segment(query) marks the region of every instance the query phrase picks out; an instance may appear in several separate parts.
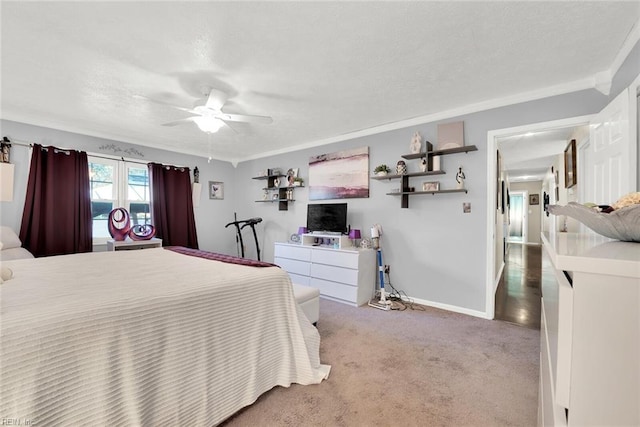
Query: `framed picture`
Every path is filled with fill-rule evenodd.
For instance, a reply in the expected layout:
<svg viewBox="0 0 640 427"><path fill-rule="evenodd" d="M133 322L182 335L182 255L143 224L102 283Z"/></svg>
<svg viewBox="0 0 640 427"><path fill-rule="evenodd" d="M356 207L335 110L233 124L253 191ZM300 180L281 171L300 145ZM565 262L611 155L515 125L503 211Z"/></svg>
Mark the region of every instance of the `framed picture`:
<svg viewBox="0 0 640 427"><path fill-rule="evenodd" d="M500 197L501 199L501 191L500 187L501 177L501 156L500 151L497 150L496 153L497 153L496 160L496 210L500 208L501 202Z"/></svg>
<svg viewBox="0 0 640 427"><path fill-rule="evenodd" d="M543 192L543 209L548 217L549 215L548 207L550 203L550 199L549 194L548 194L545 192Z"/></svg>
<svg viewBox="0 0 640 427"><path fill-rule="evenodd" d="M539 205L539 194L530 194L529 197L529 204L532 205Z"/></svg>
<svg viewBox="0 0 640 427"><path fill-rule="evenodd" d="M224 199L224 183L222 182L213 181L209 181L209 199L215 199L220 200Z"/></svg>
<svg viewBox="0 0 640 427"><path fill-rule="evenodd" d="M455 122L440 124L437 125L437 149L439 150L456 148L464 146L464 125L462 121Z"/></svg>
<svg viewBox="0 0 640 427"><path fill-rule="evenodd" d="M369 198L369 147L365 146L310 157L309 162L308 182L309 186L308 194L309 200L320 200L354 198Z"/></svg>
<svg viewBox="0 0 640 427"><path fill-rule="evenodd" d="M565 188L570 188L577 184L577 175L576 152L576 140L574 139L569 142L564 152L565 181Z"/></svg>
<svg viewBox="0 0 640 427"><path fill-rule="evenodd" d="M439 191L439 182L423 182L422 191L428 191L426 192L433 191Z"/></svg>

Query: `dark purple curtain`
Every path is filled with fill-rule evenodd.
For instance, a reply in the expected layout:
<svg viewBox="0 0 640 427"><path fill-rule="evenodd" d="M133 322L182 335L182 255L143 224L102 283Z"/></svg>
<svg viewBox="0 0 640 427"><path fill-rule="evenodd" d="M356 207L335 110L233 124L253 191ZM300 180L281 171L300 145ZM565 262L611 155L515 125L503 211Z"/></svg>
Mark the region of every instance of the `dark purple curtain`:
<svg viewBox="0 0 640 427"><path fill-rule="evenodd" d="M164 246L182 246L198 250L198 244L195 224L189 168L162 165L155 163L148 163L151 192L151 204L152 222L156 230L156 237L161 238Z"/></svg>
<svg viewBox="0 0 640 427"><path fill-rule="evenodd" d="M70 150L63 150L52 147L43 147L38 144L34 144L31 160L26 197L20 232L20 237L24 247L37 257L85 252L92 252L92 226L90 188L87 153Z"/></svg>

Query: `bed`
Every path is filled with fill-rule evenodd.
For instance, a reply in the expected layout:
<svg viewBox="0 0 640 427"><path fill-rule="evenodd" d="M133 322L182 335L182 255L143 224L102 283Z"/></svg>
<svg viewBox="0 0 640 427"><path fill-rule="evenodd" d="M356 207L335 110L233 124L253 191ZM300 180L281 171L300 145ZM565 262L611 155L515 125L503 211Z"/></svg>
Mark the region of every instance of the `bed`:
<svg viewBox="0 0 640 427"><path fill-rule="evenodd" d="M213 260L160 248L142 250L79 254L2 262L13 271L13 278L0 285L0 361L1 419L48 426L63 425L155 426L170 425L214 426L254 401L263 393L276 386L317 384L328 377L330 367L319 362L319 333L308 321L296 303L287 273L275 266L258 267Z"/></svg>

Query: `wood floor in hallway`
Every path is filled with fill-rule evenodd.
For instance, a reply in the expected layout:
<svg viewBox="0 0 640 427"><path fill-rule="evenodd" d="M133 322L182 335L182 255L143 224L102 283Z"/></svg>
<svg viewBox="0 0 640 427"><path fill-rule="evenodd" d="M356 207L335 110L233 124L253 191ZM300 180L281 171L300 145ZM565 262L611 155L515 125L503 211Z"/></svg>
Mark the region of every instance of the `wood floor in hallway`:
<svg viewBox="0 0 640 427"><path fill-rule="evenodd" d="M535 329L540 329L542 265L542 245L527 245L510 243L505 259L505 267L496 292L495 301L495 319L504 321Z"/></svg>

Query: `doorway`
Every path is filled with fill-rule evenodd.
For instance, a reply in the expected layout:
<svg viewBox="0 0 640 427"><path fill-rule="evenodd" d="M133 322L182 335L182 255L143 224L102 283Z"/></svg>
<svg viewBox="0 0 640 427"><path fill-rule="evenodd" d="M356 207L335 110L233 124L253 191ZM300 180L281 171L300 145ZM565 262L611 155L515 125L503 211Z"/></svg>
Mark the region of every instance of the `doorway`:
<svg viewBox="0 0 640 427"><path fill-rule="evenodd" d="M561 128L576 127L588 125L592 115L571 118L489 131L487 137L487 168L488 182L493 184L491 190L487 192L487 247L486 252L487 256L486 263L487 267L486 274L486 301L485 305L487 318L491 319L495 318L496 291L500 280L504 273L506 257L502 249L503 239L508 238L504 234L502 228L507 221L498 206L497 188L499 176L497 170L497 161L498 139L513 135L540 132ZM513 205L513 195L510 194L510 204ZM525 204L527 200L523 198L523 204Z"/></svg>
<svg viewBox="0 0 640 427"><path fill-rule="evenodd" d="M527 209L528 191L514 191L509 194L510 199L508 236L507 238L509 243L524 243L528 242L527 229L528 231L528 220Z"/></svg>

